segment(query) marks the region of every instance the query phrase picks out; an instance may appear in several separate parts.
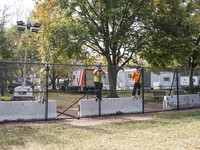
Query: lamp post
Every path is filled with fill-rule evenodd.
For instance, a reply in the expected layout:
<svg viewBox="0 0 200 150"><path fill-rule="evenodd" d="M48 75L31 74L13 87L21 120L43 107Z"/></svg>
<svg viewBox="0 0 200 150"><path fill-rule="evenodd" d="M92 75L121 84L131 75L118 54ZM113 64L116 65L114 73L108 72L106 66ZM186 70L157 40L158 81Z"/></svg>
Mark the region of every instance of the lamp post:
<svg viewBox="0 0 200 150"><path fill-rule="evenodd" d="M25 87L26 83L26 70L27 56L28 47L29 37L30 30L33 32L39 33L38 32L41 25L40 23L34 23L32 26L31 22L29 22L26 24L22 21L17 21L18 29L20 31L25 31L26 28L28 32L27 35L27 40L25 53L24 64L24 74L23 72L24 80L24 84L23 84Z"/></svg>

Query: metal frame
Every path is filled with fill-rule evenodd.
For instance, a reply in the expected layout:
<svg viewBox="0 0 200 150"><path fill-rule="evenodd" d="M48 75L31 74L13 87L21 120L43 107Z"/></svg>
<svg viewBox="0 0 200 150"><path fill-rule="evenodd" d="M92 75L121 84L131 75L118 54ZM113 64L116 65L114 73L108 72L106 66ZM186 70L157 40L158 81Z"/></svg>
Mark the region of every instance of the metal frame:
<svg viewBox="0 0 200 150"><path fill-rule="evenodd" d="M58 117L62 115L65 115L73 118L80 119L79 117L76 117L72 115L70 115L66 113L65 112L75 105L77 103L86 96L88 95L86 94L83 96L71 105L68 107L63 111L62 112L58 111L56 111L60 114L56 116ZM64 118L67 119L72 119L70 118Z"/></svg>
<svg viewBox="0 0 200 150"><path fill-rule="evenodd" d="M170 68L171 70L169 71L174 72L174 76L173 74L170 76L173 76L173 82L178 82L176 83L176 87L177 88L173 89L177 91L177 106L176 110L180 110L181 108L179 106L180 102L180 98L179 97L181 93L180 92L179 81L179 77L181 72L180 68ZM68 116L71 120L71 118L79 119L79 117L68 114L67 111L73 106L78 103L81 99L85 97L87 95L85 95L79 99L71 105L64 110L65 111L56 111L58 112L58 116L56 117L60 117L62 115ZM145 94L146 90L144 86L144 77L145 69L147 69L143 67L141 71L142 71L142 94L142 112L144 113L148 113L147 112L145 112L145 106L144 99L146 95ZM22 67L24 65L22 64L44 65L44 63L34 63L16 62L10 62L0 61L0 65L7 67L4 65L9 64L11 66L15 66L11 64L21 64ZM49 91L48 86L47 84L46 96L47 98L45 102L45 119L47 122L48 118L48 97ZM54 64L50 63L48 64L54 65L58 65L75 66L97 66L95 65L82 65L64 64ZM101 106L102 101L100 100L98 101L99 109L99 116L102 116L101 112L102 110L102 106ZM157 112L159 112L156 110L154 111L153 108L151 112ZM0 94L3 94L3 91L1 91ZM100 95L98 96L102 97L102 95ZM2 71L3 72L4 72L3 68ZM160 110L158 111L162 111L164 110ZM1 74L4 76L6 75ZM1 87L0 89L3 90ZM36 93L36 92L37 91L33 92ZM99 94L101 94L100 91ZM66 118L65 118L63 119L68 119ZM5 84L4 87L6 86ZM8 66L7 68L9 68ZM157 67L156 69L158 69ZM167 67L166 69L168 69ZM169 88L168 90L170 90ZM189 109L188 107L187 109ZM189 68L188 69L189 71ZM171 92L170 93L171 95Z"/></svg>

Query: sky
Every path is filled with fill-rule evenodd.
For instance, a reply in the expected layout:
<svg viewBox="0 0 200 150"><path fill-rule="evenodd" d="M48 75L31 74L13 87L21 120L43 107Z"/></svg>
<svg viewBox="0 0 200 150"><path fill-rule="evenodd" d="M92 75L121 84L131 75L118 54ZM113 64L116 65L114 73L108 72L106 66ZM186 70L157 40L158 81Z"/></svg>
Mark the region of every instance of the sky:
<svg viewBox="0 0 200 150"><path fill-rule="evenodd" d="M6 27L11 27L11 26L16 24L16 21L21 21L21 20L25 22L26 22L26 18L30 15L30 13L34 8L34 0L0 0L0 19L2 16L2 11L5 10L5 6L9 8L8 9L6 12L7 15L9 15L9 17L7 17L7 22Z"/></svg>

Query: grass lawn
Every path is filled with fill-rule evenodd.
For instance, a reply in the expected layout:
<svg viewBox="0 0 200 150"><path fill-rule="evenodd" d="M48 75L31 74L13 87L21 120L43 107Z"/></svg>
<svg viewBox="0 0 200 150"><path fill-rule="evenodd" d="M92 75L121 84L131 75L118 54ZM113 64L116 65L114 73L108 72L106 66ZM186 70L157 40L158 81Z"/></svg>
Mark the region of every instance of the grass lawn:
<svg viewBox="0 0 200 150"><path fill-rule="evenodd" d="M74 93L59 92L59 93L54 92L50 92L49 95L49 100L56 100L57 106L59 108L64 107L68 107L78 100L79 99L84 96L84 94L80 94L76 93L72 94ZM78 104L77 104L75 105L74 106L74 107L78 107Z"/></svg>
<svg viewBox="0 0 200 150"><path fill-rule="evenodd" d="M79 127L66 124L59 124L55 125L51 124L46 124L29 126L13 127L4 127L2 123L0 126L0 149L30 149L37 150L43 149L47 150L51 149L60 150L66 149L67 150L75 149L80 150L97 150L111 150L118 149L131 150L136 149L140 150L145 149L159 149L163 150L176 149L186 149L191 150L196 149L200 149L200 112L191 112L187 113L182 113L163 115L158 115L155 120L146 121L122 123L108 124L92 126Z"/></svg>

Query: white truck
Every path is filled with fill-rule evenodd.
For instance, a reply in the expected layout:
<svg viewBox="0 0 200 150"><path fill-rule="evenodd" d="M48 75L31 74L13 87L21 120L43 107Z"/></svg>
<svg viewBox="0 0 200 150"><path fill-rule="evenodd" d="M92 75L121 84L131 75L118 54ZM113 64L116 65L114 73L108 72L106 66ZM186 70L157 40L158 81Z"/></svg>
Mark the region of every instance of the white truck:
<svg viewBox="0 0 200 150"><path fill-rule="evenodd" d="M75 70L73 73L72 81L66 88L66 90L72 90L80 92L78 93L89 91L87 92L92 91L94 92L94 77L93 75L94 69L81 69L79 70Z"/></svg>
<svg viewBox="0 0 200 150"><path fill-rule="evenodd" d="M34 101L35 99L35 97L33 95L33 90L30 86L26 86L22 85L23 86L19 86L15 88L14 92L14 96L11 97L11 101Z"/></svg>

